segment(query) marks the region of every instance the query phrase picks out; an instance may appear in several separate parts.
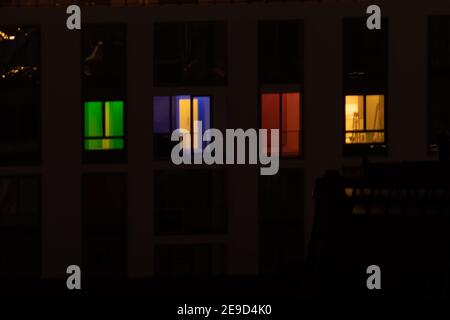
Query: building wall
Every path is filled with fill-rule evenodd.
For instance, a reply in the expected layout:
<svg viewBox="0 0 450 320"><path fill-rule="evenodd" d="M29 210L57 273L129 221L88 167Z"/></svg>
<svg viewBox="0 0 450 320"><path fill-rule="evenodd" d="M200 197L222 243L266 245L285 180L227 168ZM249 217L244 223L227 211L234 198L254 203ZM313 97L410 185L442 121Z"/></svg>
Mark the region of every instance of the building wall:
<svg viewBox="0 0 450 320"><path fill-rule="evenodd" d="M228 234L221 235L155 236L154 231L153 207L154 191L153 177L156 170L173 168L171 163L153 160L152 95L187 93L207 93L214 96L214 125L219 128L258 128L257 25L258 20L304 19L305 64L303 101L304 157L299 160L282 160L281 167L296 167L304 170L304 208L305 243L301 244L306 248L314 219L313 193L315 180L327 170L360 165L361 158L343 157L342 26L342 17L364 16L368 2L347 1L342 3L334 1L290 3L157 6L146 8L83 8L82 15L83 23L126 23L128 28L127 42L128 48L128 162L121 164L81 164L81 127L80 32L65 29L65 9L34 9L0 8L0 20L2 24L40 24L42 34L42 165L15 167L0 167L0 174L37 174L42 176L42 262L43 276L47 278L64 277L67 265L81 264L81 175L90 172L126 172L128 176L128 272L131 277L142 277L154 275L154 247L161 244L204 243L224 243L226 247L226 270L232 274L254 274L258 272L258 168L228 167ZM372 159L378 161L423 160L434 159L427 151L426 85L427 43L426 35L427 16L435 14L450 14L450 6L447 1L427 1L423 3L407 1L379 1L383 13L389 20L389 88L387 116L388 132L388 155ZM159 21L174 21L225 20L228 26L228 86L213 87L171 88L153 86L153 23Z"/></svg>

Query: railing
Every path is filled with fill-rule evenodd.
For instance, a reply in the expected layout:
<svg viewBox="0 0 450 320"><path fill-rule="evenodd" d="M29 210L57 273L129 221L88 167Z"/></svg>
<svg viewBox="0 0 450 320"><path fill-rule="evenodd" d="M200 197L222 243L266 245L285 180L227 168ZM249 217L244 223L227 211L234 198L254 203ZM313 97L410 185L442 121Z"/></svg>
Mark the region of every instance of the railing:
<svg viewBox="0 0 450 320"><path fill-rule="evenodd" d="M418 274L417 280L411 287L404 287L404 280L391 282L397 292L404 294L416 287L432 285L435 290L447 290L446 294L450 295L450 282L447 274L450 269L450 184L450 163L424 163L384 164L363 168L363 176L356 178L344 178L336 172L330 173L317 181L315 193L316 207L314 225L308 251L307 266L314 272L324 288L340 288L344 285L355 292L366 289L361 284L361 276L369 265L375 264L390 272L400 279L409 279ZM408 266L410 274L405 273L405 266ZM446 277L447 282L443 283L441 277Z"/></svg>

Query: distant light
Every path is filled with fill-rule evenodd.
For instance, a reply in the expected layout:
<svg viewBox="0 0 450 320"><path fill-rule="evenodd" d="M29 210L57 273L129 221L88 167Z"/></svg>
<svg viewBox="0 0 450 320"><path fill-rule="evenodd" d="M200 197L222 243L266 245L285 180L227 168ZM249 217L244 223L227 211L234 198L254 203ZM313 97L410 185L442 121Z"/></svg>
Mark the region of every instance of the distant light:
<svg viewBox="0 0 450 320"><path fill-rule="evenodd" d="M9 40L14 40L15 38L15 36L9 36Z"/></svg>

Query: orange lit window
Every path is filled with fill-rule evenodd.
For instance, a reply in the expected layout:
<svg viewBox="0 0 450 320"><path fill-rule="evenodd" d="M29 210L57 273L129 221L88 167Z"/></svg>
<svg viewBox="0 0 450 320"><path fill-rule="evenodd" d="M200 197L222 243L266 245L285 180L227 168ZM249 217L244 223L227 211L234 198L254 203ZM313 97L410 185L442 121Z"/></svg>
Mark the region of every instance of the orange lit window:
<svg viewBox="0 0 450 320"><path fill-rule="evenodd" d="M300 93L296 92L290 93L262 93L261 110L261 127L268 130L268 139L265 151L263 152L271 151L271 140L270 129L280 129L280 139L279 144L282 156L292 157L300 155L300 139L301 123L300 119L301 115L300 100Z"/></svg>
<svg viewBox="0 0 450 320"><path fill-rule="evenodd" d="M362 144L385 143L385 130L384 107L384 95L347 95L345 98L345 144Z"/></svg>

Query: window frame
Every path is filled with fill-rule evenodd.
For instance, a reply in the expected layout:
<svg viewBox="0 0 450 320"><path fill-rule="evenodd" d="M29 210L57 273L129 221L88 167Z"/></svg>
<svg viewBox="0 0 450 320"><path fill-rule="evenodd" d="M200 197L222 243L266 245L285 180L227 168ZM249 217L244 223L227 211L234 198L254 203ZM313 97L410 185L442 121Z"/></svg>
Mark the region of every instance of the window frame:
<svg viewBox="0 0 450 320"><path fill-rule="evenodd" d="M432 53L434 53L432 44L436 37L432 32L433 24L439 24L440 20L447 20L446 23L448 27L450 24L450 14L435 14L427 16L427 32L426 30L427 38L426 47L427 53L427 72L426 79L427 77L426 94L427 103L426 126L426 143L427 155L434 156L439 155L439 138L435 138L433 119L433 109L436 110L432 106L432 92L433 94L432 86L434 78L442 69L437 70L437 69L433 67L432 59L433 57ZM445 78L450 79L450 71L446 71ZM450 31L448 31L448 37L447 39L450 43Z"/></svg>
<svg viewBox="0 0 450 320"><path fill-rule="evenodd" d="M351 34L346 34L346 24L356 23L357 22L364 26L366 21L360 17L350 16L344 16L341 20L341 25L342 37L341 41L342 45L342 56L341 60L342 66L342 104L341 123L343 127L340 131L344 135L341 137L342 149L342 153L344 157L386 156L388 155L389 131L389 97L390 47L390 18L384 15L381 19L383 27L380 31L385 33L385 39L383 39L385 62L382 69L385 73L381 76L378 74L369 73L369 77L365 76L362 79L359 74L355 78L349 77L347 66L348 60L346 56L347 48L346 46L348 38ZM364 104L366 95L384 95L384 142L380 143L346 144L346 129L345 124L346 120L345 105L345 100L348 95L364 95ZM364 72L371 72L369 69Z"/></svg>
<svg viewBox="0 0 450 320"><path fill-rule="evenodd" d="M156 170L153 179L153 184L155 192L155 199L153 204L154 218L153 216L154 226L153 232L156 236L178 236L201 235L223 235L227 233L229 228L227 223L229 214L229 207L228 203L229 195L227 189L229 185L229 181L226 169L214 169L201 167L185 170L181 168L177 168L173 170L167 169L160 169ZM189 207L171 207L164 205L159 207L159 197L157 193L161 192L161 186L167 182L169 186L175 180L174 177L178 174L185 174L190 178L194 177L196 172L206 175L208 194L208 227L205 229L198 228L190 229L184 222L180 230L164 230L160 228L162 211L170 209L174 209L183 210L183 218L187 217L193 208ZM218 195L223 197L224 208L214 206L214 200ZM213 222L214 218L224 218L223 224L215 225ZM218 189L219 182L223 182L225 191L221 194ZM198 189L191 189L197 193ZM157 183L163 181L162 185ZM220 212L221 208L225 211Z"/></svg>
<svg viewBox="0 0 450 320"><path fill-rule="evenodd" d="M387 90L378 90L376 91L348 91L343 94L343 109L342 116L343 130L342 128L343 136L342 142L343 146L344 156L354 156L377 155L387 155L388 143L388 95ZM366 130L366 119L367 115L366 110L366 97L372 95L384 95L384 130ZM346 96L363 96L364 106L364 130L354 131L347 131L346 126ZM384 142L360 143L346 143L346 134L354 132L358 133L379 132L384 132Z"/></svg>
<svg viewBox="0 0 450 320"><path fill-rule="evenodd" d="M224 64L225 74L223 81L215 81L210 79L197 81L187 81L181 78L179 81L161 81L158 77L158 71L162 62L160 61L168 61L178 60L181 58L161 58L155 50L153 53L153 65L154 65L152 78L155 87L206 87L204 86L213 87L224 87L228 85L229 79L229 57L228 52L229 47L228 22L225 20L203 20L181 21L159 21L154 24L153 29L153 48L158 47L157 40L157 33L161 27L172 25L180 25L185 33L191 36L193 28L197 25L203 24L208 26L210 30L216 30L216 27L222 24L225 32L224 46L225 58ZM186 54L188 50L184 45L181 53ZM189 37L189 45L193 40ZM218 38L216 33L213 38ZM215 51L212 57L215 58Z"/></svg>
<svg viewBox="0 0 450 320"><path fill-rule="evenodd" d="M122 112L122 121L124 122L125 106L125 105L123 101L114 100L116 101L107 100L109 101L103 100L105 101L85 101L84 104L84 108L86 108L86 103L93 102L101 102L102 106L102 136L87 137L85 134L86 124L84 120L84 122L83 139L85 143L88 140L96 140L101 139L116 140L121 139L125 143L124 139L125 133L124 131L122 136L106 136L105 129L106 131L106 121L105 116L106 112L105 111L107 102L121 102L123 107ZM117 150L122 150L125 148L117 149L87 149L85 148L84 150L89 152L92 151L96 151ZM122 125L124 130L124 123Z"/></svg>
<svg viewBox="0 0 450 320"><path fill-rule="evenodd" d="M279 94L280 102L279 109L280 107L279 133L279 155L280 159L287 160L304 160L304 109L303 105L304 99L304 93L301 86L297 85L285 86L281 86L276 85L272 86L262 86L259 91L258 100L259 129L262 129L262 94ZM299 123L300 129L298 130L299 138L299 151L298 155L292 156L282 155L282 150L282 94L287 94L290 93L298 93L300 97L299 106ZM259 144L258 146L258 152L259 150Z"/></svg>
<svg viewBox="0 0 450 320"><path fill-rule="evenodd" d="M11 24L5 23L1 25L1 27L12 28L34 28L37 33L38 48L37 57L38 78L37 83L31 84L24 86L14 86L8 85L0 89L0 96L5 96L9 99L14 99L14 94L21 94L25 91L27 96L33 95L34 100L33 103L36 109L37 114L36 119L36 141L37 145L36 150L29 152L22 153L18 152L0 152L0 165L5 166L16 166L41 165L42 161L42 122L43 116L42 103L42 81L43 77L42 73L43 63L43 54L42 27L38 24Z"/></svg>
<svg viewBox="0 0 450 320"><path fill-rule="evenodd" d="M99 98L87 99L83 99L81 105L82 105L80 114L82 126L81 127L81 138L80 145L83 163L105 163L126 162L127 158L128 149L127 112L127 100L116 97L112 97L108 99ZM105 102L117 101L121 101L123 104L123 149L106 149L94 150L85 149L85 140L86 142L85 131L86 126L85 119L85 102L94 102L96 101L102 103L102 110L104 110L104 106ZM102 121L103 125L104 123L105 119L103 111ZM103 128L104 131L104 124Z"/></svg>
<svg viewBox="0 0 450 320"><path fill-rule="evenodd" d="M173 109L174 105L173 103L173 99L178 96L189 96L190 100L190 125L191 143L190 147L192 152L194 153L194 139L192 138L193 128L193 98L205 97L209 98L210 127L209 129L215 128L213 126L214 113L213 112L214 108L213 101L213 95L209 94L172 94L170 95L152 95L152 116L153 118L154 108L155 108L154 99L156 97L169 97L169 119L168 117L169 125L169 133L165 134L155 133L154 128L155 128L154 123L154 119L152 119L152 133L154 138L158 136L164 137L164 136L168 135L169 141L171 135L173 131L180 128L172 128ZM164 156L156 155L155 158L160 159L165 158ZM202 146L201 152L203 153L204 147Z"/></svg>
<svg viewBox="0 0 450 320"><path fill-rule="evenodd" d="M262 20L258 20L257 29L258 55L257 59L258 59L257 67L258 71L258 83L266 85L275 84L280 85L285 84L289 85L291 83L301 84L304 83L305 49L305 26L304 19L278 19L274 20L270 19L264 19ZM289 23L296 23L299 30L299 38L297 39L299 46L299 53L300 73L298 81L293 82L277 79L279 80L270 79L273 81L265 81L262 76L263 71L263 67L261 54L263 38L263 28L272 24L272 27L276 28L277 38L279 38L280 34L280 28Z"/></svg>
<svg viewBox="0 0 450 320"><path fill-rule="evenodd" d="M347 130L347 128L345 128L345 135L349 133L372 133L370 132L377 133L382 133L384 134L386 130L385 125L383 125L384 128L383 130L377 129L367 129L367 97L372 95L379 96L383 96L383 100L384 100L384 96L385 95L379 94L359 94L355 95L347 94L346 93L345 98L349 96L362 96L363 98L363 108L364 112L363 125L364 128L360 130ZM346 145L357 144L385 144L385 142L376 142L370 143L365 142L361 143L346 143ZM383 102L383 108L384 110L385 106L385 105L384 101ZM383 109L383 114L385 113L384 111ZM383 120L383 124L384 124L384 118ZM346 109L345 112L346 114ZM345 139L346 141L346 136Z"/></svg>
<svg viewBox="0 0 450 320"><path fill-rule="evenodd" d="M129 245L128 217L129 209L129 194L128 173L123 171L107 171L103 172L86 172L81 175L80 193L81 213L81 224L82 228L81 237L81 243L82 253L81 264L87 271L86 275L88 279L93 277L91 269L89 269L89 251L91 244L100 238L106 238L112 235L117 239L124 242L121 244L124 245L123 249L124 259L120 274L114 276L120 279L126 278L128 272L127 257L129 253L128 247ZM118 217L120 222L116 221L106 221L100 224L90 222L87 217L89 213L88 199L86 191L89 180L94 177L107 177L122 178L124 182L124 211L120 212ZM94 274L94 277L104 277L105 275Z"/></svg>
<svg viewBox="0 0 450 320"><path fill-rule="evenodd" d="M37 193L38 197L37 202L38 207L36 212L34 212L36 215L36 221L37 221L36 225L19 226L15 227L4 225L0 220L0 229L7 228L15 228L20 229L29 228L36 229L40 230L42 225L42 180L40 176L36 174L16 175L4 174L6 175L0 175L0 180L9 180L16 181L18 184L17 204L21 203L20 202L20 185L24 179L31 179L36 181L37 187ZM20 216L24 214L17 208L16 213Z"/></svg>

